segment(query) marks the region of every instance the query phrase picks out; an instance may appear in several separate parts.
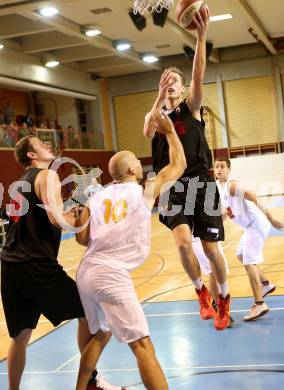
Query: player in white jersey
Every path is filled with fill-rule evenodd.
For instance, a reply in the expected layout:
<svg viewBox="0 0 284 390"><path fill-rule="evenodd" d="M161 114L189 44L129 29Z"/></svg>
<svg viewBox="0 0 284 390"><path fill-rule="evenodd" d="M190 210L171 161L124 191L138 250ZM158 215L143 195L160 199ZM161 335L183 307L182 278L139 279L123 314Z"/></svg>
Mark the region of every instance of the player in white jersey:
<svg viewBox="0 0 284 390"><path fill-rule="evenodd" d="M76 390L85 390L90 376L105 346L113 333L120 342L128 343L136 357L142 380L147 389L156 390L168 390L167 381L155 355L154 349L150 339L148 326L141 306L138 300L129 272L142 264L149 254L151 233L151 211L155 201L159 194L168 190L183 172L186 166L185 156L181 144L170 119L161 112L156 111L153 118L153 122L158 131L166 136L169 146L170 163L155 177L145 182L145 190L138 184L142 179L143 175L141 163L132 152L124 151L116 153L109 162L109 171L115 182L101 191L94 194L78 219L77 226L87 225L76 236L78 243L88 246L78 270L76 280L90 330L94 336L82 354Z"/></svg>
<svg viewBox="0 0 284 390"><path fill-rule="evenodd" d="M255 302L251 309L250 314L244 317L244 321L249 321L254 320L268 313L269 309L267 305L264 301L264 296L275 290L275 286L267 280L265 276L258 267L258 264L264 261L262 251L265 240L268 236L271 225L278 229L284 228L284 225L272 217L270 211L263 206L257 198L256 194L246 189L243 184L230 178L231 165L230 160L221 158L215 159L214 172L217 179L217 183L223 208L226 212L227 216L235 222L243 227L244 231L240 241L237 253L237 257L245 267L254 296Z"/></svg>

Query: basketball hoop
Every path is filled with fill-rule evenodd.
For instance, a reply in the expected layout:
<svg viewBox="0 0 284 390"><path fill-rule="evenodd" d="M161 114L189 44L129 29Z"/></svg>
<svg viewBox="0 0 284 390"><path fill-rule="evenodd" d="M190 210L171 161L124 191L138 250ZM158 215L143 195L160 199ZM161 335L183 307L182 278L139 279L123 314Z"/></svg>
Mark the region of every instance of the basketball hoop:
<svg viewBox="0 0 284 390"><path fill-rule="evenodd" d="M145 13L150 14L154 12L161 12L163 8L169 9L169 8L174 2L174 0L133 0L134 8L134 13L136 14L138 13L142 15Z"/></svg>

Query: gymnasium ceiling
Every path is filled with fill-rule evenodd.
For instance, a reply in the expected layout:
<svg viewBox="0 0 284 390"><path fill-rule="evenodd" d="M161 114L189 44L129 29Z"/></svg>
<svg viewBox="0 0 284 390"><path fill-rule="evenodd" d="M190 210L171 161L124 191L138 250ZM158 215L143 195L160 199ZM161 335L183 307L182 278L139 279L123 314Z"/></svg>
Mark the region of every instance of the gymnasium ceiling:
<svg viewBox="0 0 284 390"><path fill-rule="evenodd" d="M56 58L62 65L78 69L91 73L96 77L111 77L149 71L155 69L161 69L169 64L180 66L186 65L188 61L184 54L183 45L194 48L195 44L195 35L179 27L175 20L174 7L170 11L164 28L154 25L151 15L146 17L147 27L142 31L138 31L128 14L133 2L129 0L52 0L48 1L30 0L0 0L0 42L8 48L43 59L47 53ZM238 60L242 58L255 58L263 56L273 56L284 52L284 0L206 0L212 15L231 14L233 18L225 21L211 22L207 39L213 43L213 49L208 60L214 63ZM132 44L132 49L126 52L118 52L113 46L113 41L127 39ZM59 12L56 16L48 18L42 16L36 11L45 6L55 6ZM84 26L96 26L103 34L92 38L85 36L81 31ZM141 58L141 53L151 53L159 57L159 61L153 64L145 64ZM2 52L4 56L5 47L0 53L0 62ZM106 13L97 13L104 9Z"/></svg>

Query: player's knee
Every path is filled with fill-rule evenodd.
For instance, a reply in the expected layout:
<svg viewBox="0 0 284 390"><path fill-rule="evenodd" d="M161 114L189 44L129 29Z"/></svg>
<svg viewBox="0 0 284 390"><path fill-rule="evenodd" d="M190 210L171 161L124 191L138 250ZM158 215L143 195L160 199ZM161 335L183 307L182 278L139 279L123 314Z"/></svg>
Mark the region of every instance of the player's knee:
<svg viewBox="0 0 284 390"><path fill-rule="evenodd" d="M13 342L17 344L20 344L27 345L31 337L32 331L32 329L25 329L21 331L17 336L13 338Z"/></svg>
<svg viewBox="0 0 284 390"><path fill-rule="evenodd" d="M112 333L108 331L105 331L99 330L94 336L99 343L104 347L109 341L111 337Z"/></svg>
<svg viewBox="0 0 284 390"><path fill-rule="evenodd" d="M185 238L186 239L181 239L177 244L178 249L181 255L187 255L189 256L193 254L193 250L191 241Z"/></svg>
<svg viewBox="0 0 284 390"><path fill-rule="evenodd" d="M149 353L154 354L154 348L149 336L146 337L142 338L133 342L129 343L129 345L133 352L136 356Z"/></svg>
<svg viewBox="0 0 284 390"><path fill-rule="evenodd" d="M218 259L218 255L219 255L217 247L214 247L210 246L208 247L204 247L204 251L206 255L210 261L216 261Z"/></svg>

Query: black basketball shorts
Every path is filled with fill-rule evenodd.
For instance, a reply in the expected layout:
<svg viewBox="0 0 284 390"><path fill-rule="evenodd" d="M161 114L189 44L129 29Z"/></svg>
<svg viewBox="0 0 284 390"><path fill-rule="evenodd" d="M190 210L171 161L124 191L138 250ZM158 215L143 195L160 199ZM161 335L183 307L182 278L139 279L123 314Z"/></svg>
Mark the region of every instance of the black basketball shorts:
<svg viewBox="0 0 284 390"><path fill-rule="evenodd" d="M224 241L224 230L222 216L222 211L219 192L215 181L210 175L206 175L195 178L181 178L176 189L172 187L168 196L164 196L164 199L159 200L161 205L159 219L162 223L172 230L183 223L189 226L194 236L207 241ZM163 205L165 198L167 205Z"/></svg>
<svg viewBox="0 0 284 390"><path fill-rule="evenodd" d="M59 325L62 321L85 316L75 281L70 277L66 273L63 269L57 262L51 261L23 262L24 263L1 261L1 290L4 312L10 337L14 338L23 330L28 328L32 329L36 328L41 313L55 326Z"/></svg>

